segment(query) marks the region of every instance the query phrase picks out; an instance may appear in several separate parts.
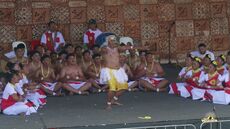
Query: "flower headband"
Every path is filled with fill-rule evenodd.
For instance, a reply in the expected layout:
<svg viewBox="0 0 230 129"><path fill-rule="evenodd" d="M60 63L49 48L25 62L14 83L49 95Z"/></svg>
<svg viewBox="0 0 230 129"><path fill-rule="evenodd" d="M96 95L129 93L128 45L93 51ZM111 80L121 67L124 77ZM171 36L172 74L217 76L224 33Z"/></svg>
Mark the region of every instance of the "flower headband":
<svg viewBox="0 0 230 129"><path fill-rule="evenodd" d="M199 63L201 63L201 59L197 57L196 57L193 59Z"/></svg>
<svg viewBox="0 0 230 129"><path fill-rule="evenodd" d="M219 57L220 57L225 63L226 59L225 55L221 54Z"/></svg>
<svg viewBox="0 0 230 129"><path fill-rule="evenodd" d="M217 62L215 61L210 62L215 66L217 66Z"/></svg>

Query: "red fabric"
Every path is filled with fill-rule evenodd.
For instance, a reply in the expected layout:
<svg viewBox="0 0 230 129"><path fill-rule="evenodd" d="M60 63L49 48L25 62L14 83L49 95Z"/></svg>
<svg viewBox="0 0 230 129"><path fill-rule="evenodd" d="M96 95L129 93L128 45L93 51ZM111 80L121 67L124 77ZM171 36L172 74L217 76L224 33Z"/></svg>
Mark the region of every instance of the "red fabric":
<svg viewBox="0 0 230 129"><path fill-rule="evenodd" d="M206 91L205 92L204 96L205 100L207 100L212 101L213 97L211 94Z"/></svg>
<svg viewBox="0 0 230 129"><path fill-rule="evenodd" d="M174 93L174 94L179 95L180 95L180 91L179 93L178 88L176 84L177 83L172 83L171 86Z"/></svg>
<svg viewBox="0 0 230 129"><path fill-rule="evenodd" d="M83 82L79 82L78 81L74 82L67 82L70 84L81 84Z"/></svg>
<svg viewBox="0 0 230 129"><path fill-rule="evenodd" d="M193 88L192 86L187 86L185 87L192 97L192 92L191 92Z"/></svg>
<svg viewBox="0 0 230 129"><path fill-rule="evenodd" d="M4 110L9 107L15 104L17 101L15 101L11 95L7 98L9 99L4 99L3 97L1 104L1 110Z"/></svg>
<svg viewBox="0 0 230 129"><path fill-rule="evenodd" d="M95 43L95 33L88 31L87 30L86 34L88 37L88 42L89 40L88 47L91 48L92 48Z"/></svg>
<svg viewBox="0 0 230 129"><path fill-rule="evenodd" d="M45 98L39 98L39 99L41 103L41 105L45 105L47 101Z"/></svg>
<svg viewBox="0 0 230 129"><path fill-rule="evenodd" d="M35 50L33 49L37 48L35 47L41 44L40 41L41 40L32 40L30 46L30 50L33 51Z"/></svg>
<svg viewBox="0 0 230 129"><path fill-rule="evenodd" d="M44 91L42 89L39 89L35 91L37 92L41 95L46 95Z"/></svg>
<svg viewBox="0 0 230 129"><path fill-rule="evenodd" d="M198 80L201 74L201 71L200 71L196 73L194 73L194 74L191 78L191 79L186 80L186 84L187 82L188 84L193 86L197 86L197 84L192 80L196 79L196 81L198 77Z"/></svg>
<svg viewBox="0 0 230 129"><path fill-rule="evenodd" d="M153 78L151 78L150 81L152 82L152 86L157 87L157 85L162 81L160 80L156 80Z"/></svg>
<svg viewBox="0 0 230 129"><path fill-rule="evenodd" d="M34 104L32 102L28 102L25 104L29 107L33 107Z"/></svg>
<svg viewBox="0 0 230 129"><path fill-rule="evenodd" d="M56 37L55 42L55 43L59 43L60 42L60 38L58 37Z"/></svg>
<svg viewBox="0 0 230 129"><path fill-rule="evenodd" d="M230 88L230 81L226 82L225 83L225 87L226 87Z"/></svg>
<svg viewBox="0 0 230 129"><path fill-rule="evenodd" d="M47 33L45 33L46 37L46 45L49 51L50 50L52 53L54 50L54 44L51 42L52 38L52 33L45 32Z"/></svg>
<svg viewBox="0 0 230 129"><path fill-rule="evenodd" d="M226 89L225 92L225 93L230 94L230 89Z"/></svg>

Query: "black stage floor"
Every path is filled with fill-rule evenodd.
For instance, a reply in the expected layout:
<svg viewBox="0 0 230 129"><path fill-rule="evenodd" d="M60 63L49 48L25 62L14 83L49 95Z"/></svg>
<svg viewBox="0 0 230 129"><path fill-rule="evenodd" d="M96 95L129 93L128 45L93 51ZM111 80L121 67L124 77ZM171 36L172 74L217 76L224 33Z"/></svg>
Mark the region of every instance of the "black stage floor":
<svg viewBox="0 0 230 129"><path fill-rule="evenodd" d="M115 107L110 111L105 110L106 93L96 94L92 94L88 96L80 96L50 97L48 98L48 102L37 114L33 114L30 116L25 117L21 116L10 116L0 115L0 129L32 129L53 128L76 129L92 129L90 128L100 129L104 128L105 129L125 127L143 126L160 124L177 123L191 123L200 122L200 120L207 112L212 111L214 105L216 109L216 113L219 118L223 118L228 119L230 116L230 106L222 105L215 105L211 103L207 102L193 101L189 99L186 99L165 93L139 92L127 92L119 99L125 105ZM167 77L170 81L175 80L175 75L178 70L171 66L164 66L168 76ZM149 119L142 119L139 117L144 117L146 116L152 117Z"/></svg>

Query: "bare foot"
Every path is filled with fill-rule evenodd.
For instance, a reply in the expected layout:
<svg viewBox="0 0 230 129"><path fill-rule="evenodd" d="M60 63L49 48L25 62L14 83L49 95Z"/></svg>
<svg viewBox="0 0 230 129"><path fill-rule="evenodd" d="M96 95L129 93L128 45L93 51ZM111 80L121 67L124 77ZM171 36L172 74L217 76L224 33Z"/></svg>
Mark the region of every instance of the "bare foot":
<svg viewBox="0 0 230 129"><path fill-rule="evenodd" d="M97 93L101 93L102 91L102 89L98 89Z"/></svg>
<svg viewBox="0 0 230 129"><path fill-rule="evenodd" d="M81 91L77 94L82 95L89 95L89 92L85 91Z"/></svg>

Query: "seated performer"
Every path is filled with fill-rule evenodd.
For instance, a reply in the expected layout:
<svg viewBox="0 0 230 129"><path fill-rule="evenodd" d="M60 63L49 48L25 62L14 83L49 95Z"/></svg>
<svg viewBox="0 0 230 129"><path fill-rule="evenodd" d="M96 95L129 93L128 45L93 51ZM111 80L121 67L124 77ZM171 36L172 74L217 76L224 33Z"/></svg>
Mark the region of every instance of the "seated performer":
<svg viewBox="0 0 230 129"><path fill-rule="evenodd" d="M136 70L137 76L141 76L140 80L139 81L140 85L148 90L160 92L161 91L166 91L167 89L168 80L167 80L161 77L164 75L164 71L160 64L154 61L153 56L151 53L146 53L145 58L145 62L141 62L141 63L137 68L137 72Z"/></svg>
<svg viewBox="0 0 230 129"><path fill-rule="evenodd" d="M27 53L28 55L27 51L27 47L26 49L25 43L18 41L20 42L15 41L17 42L13 42L14 45L14 43L20 43L16 45L18 46L14 46L13 44L13 49L13 51L11 51L3 55L8 59L11 59L16 57L16 54L14 49L17 47L22 49L24 55L23 56L27 58Z"/></svg>
<svg viewBox="0 0 230 129"><path fill-rule="evenodd" d="M16 85L19 81L18 73L14 72L10 73L9 72L7 77L9 80L5 88L3 93L1 105L1 109L3 112L3 114L10 115L16 115L21 114L30 115L32 113L36 113L36 112L35 108L33 108L31 103L27 102L23 97L24 96L19 95L15 89L16 87Z"/></svg>
<svg viewBox="0 0 230 129"><path fill-rule="evenodd" d="M226 56L226 64L224 65L226 69L228 69L230 65L230 52L229 50Z"/></svg>
<svg viewBox="0 0 230 129"><path fill-rule="evenodd" d="M185 83L171 83L170 85L170 89L169 93L179 95L186 98L192 96L191 91L194 88L192 87L197 87L199 85L198 82L199 79L202 74L204 74L204 72L202 72L200 68L201 66L201 59L197 57L194 57L192 61L192 69L186 72L186 73L183 78L184 82Z"/></svg>
<svg viewBox="0 0 230 129"><path fill-rule="evenodd" d="M82 51L83 51L82 47L78 45L78 46L75 47L75 52L74 52L76 57L77 63L80 63L82 60Z"/></svg>
<svg viewBox="0 0 230 129"><path fill-rule="evenodd" d="M91 54L89 50L85 50L83 53L81 64L81 66L83 73L87 76L88 76L87 71L88 67L92 64L92 58Z"/></svg>
<svg viewBox="0 0 230 129"><path fill-rule="evenodd" d="M44 46L42 45L38 45L36 46L34 51L35 51L39 52L41 57L45 55L46 55L46 51Z"/></svg>
<svg viewBox="0 0 230 129"><path fill-rule="evenodd" d="M129 78L128 83L128 91L135 91L139 90L138 87L138 81L131 81L134 80L134 76L131 70L131 69L127 63L127 54L123 52L124 53L120 53L120 58L119 56L120 61L120 65L125 71L128 76L128 80Z"/></svg>
<svg viewBox="0 0 230 129"><path fill-rule="evenodd" d="M40 53L38 51L34 51L30 56L31 61L30 61L28 65L27 65L29 73L28 74L28 78L32 80L36 79L35 78L35 74L33 73L37 73L36 72L41 66L41 62L40 58L41 60Z"/></svg>
<svg viewBox="0 0 230 129"><path fill-rule="evenodd" d="M99 46L95 44L92 48L92 52L91 50L92 55L95 54L100 54L100 47Z"/></svg>
<svg viewBox="0 0 230 129"><path fill-rule="evenodd" d="M56 75L59 76L59 72L60 73L62 68L66 65L66 59L67 53L65 51L61 51L58 55L58 59L57 59L55 64L54 67Z"/></svg>
<svg viewBox="0 0 230 129"><path fill-rule="evenodd" d="M67 54L71 54L74 53L75 49L73 45L74 44L66 44L64 48L64 50Z"/></svg>
<svg viewBox="0 0 230 129"><path fill-rule="evenodd" d="M99 80L100 78L100 72L103 66L101 60L101 55L99 54L94 54L93 57L93 63L88 67L87 72L91 81L93 86L98 90L98 92L104 91L109 87L105 85L107 84L100 84Z"/></svg>
<svg viewBox="0 0 230 129"><path fill-rule="evenodd" d="M226 62L226 57L222 54L219 56L218 56L216 60L217 64L217 68L216 68L218 73L222 75L226 73L227 71L226 67L224 66Z"/></svg>
<svg viewBox="0 0 230 129"><path fill-rule="evenodd" d="M211 51L207 50L207 48L206 44L202 43L201 42L198 46L198 51L195 51L191 52L192 56L197 57L199 57L202 61L204 57L208 54L210 55L211 59L211 61L215 60L215 56L214 55Z"/></svg>
<svg viewBox="0 0 230 129"><path fill-rule="evenodd" d="M41 64L42 62L40 69L39 68L36 72L36 79L35 81L39 82L41 85L41 89L43 90L47 93L51 95L57 96L56 95L60 96L61 94L60 89L62 88L62 84L58 82L57 83L57 78L56 78L54 70L51 66L51 60L49 56L46 55L41 58Z"/></svg>
<svg viewBox="0 0 230 129"><path fill-rule="evenodd" d="M224 83L224 87L228 89L230 89L230 69L228 68L227 72L221 77L221 81L225 82Z"/></svg>
<svg viewBox="0 0 230 129"><path fill-rule="evenodd" d="M3 58L5 58L3 54L3 48L4 47L0 46L0 92L4 91L3 90L3 86L7 85L6 84L5 77L7 71L6 67L7 61Z"/></svg>
<svg viewBox="0 0 230 129"><path fill-rule="evenodd" d="M26 100L28 100L32 102L36 110L37 110L40 105L44 105L46 101L45 101L44 97L40 94L39 90L40 86L36 83L29 81L26 75L29 73L26 71L25 70L25 66L22 65L17 63L8 63L9 71L14 71L18 72L19 79L20 79L18 84L17 82L15 89L19 95L23 96Z"/></svg>
<svg viewBox="0 0 230 129"><path fill-rule="evenodd" d="M78 65L76 61L76 58L74 54L68 54L66 58L67 63L62 69L59 78L60 82L62 82L65 89L68 89L66 90L70 91L70 95L77 94L89 94L88 91L91 88L92 84L88 81L86 79L81 69Z"/></svg>
<svg viewBox="0 0 230 129"><path fill-rule="evenodd" d="M224 93L220 94L224 97L221 97L223 98L219 97L221 95L219 94L218 98L221 98L218 100L222 100L217 103L222 104L227 104L225 105L230 104L230 69L228 68L227 67L227 72L223 75L222 76L220 80L222 83L223 81ZM213 102L217 102L216 103L218 102L214 99L213 98Z"/></svg>
<svg viewBox="0 0 230 129"><path fill-rule="evenodd" d="M23 47L18 45L15 49L14 47L14 49L16 56L10 59L10 62L15 63L17 63L28 64L28 60L27 57L24 57L25 49L24 51L25 47L24 49Z"/></svg>
<svg viewBox="0 0 230 129"><path fill-rule="evenodd" d="M208 73L208 68L212 61L211 58L212 57L208 54L206 54L202 61L202 65L201 70L205 72L206 73Z"/></svg>
<svg viewBox="0 0 230 129"><path fill-rule="evenodd" d="M140 63L140 59L138 53L138 51L136 50L129 50L130 55L129 53L128 58L128 64L130 67L133 73L135 71L137 67Z"/></svg>
<svg viewBox="0 0 230 129"><path fill-rule="evenodd" d="M221 81L222 76L218 73L216 67L217 69L217 62L213 60L209 67L209 72L200 77L199 82L200 86L205 89L201 89L201 87L198 94L196 94L196 95L204 100L214 101L212 102L217 103L218 103L219 100L224 98L222 97L217 97L221 95L221 94L224 95L223 87ZM196 92L195 90L194 93Z"/></svg>
<svg viewBox="0 0 230 129"><path fill-rule="evenodd" d="M58 59L58 54L56 52L52 52L49 54L45 54L48 55L49 55L51 59L51 62L52 66L56 65L56 63Z"/></svg>
<svg viewBox="0 0 230 129"><path fill-rule="evenodd" d="M192 66L194 58L193 58L191 54L188 54L185 60L186 66L182 68L180 72L179 71L178 79L182 81L183 82L175 83L174 82L169 85L170 89L169 94L174 94L179 95L183 97L185 97L185 98L190 96L188 92L187 92L184 94L183 94L184 92L183 91L188 91L185 88L186 84L187 86L186 80L188 77L188 72L190 72L193 68Z"/></svg>
<svg viewBox="0 0 230 129"><path fill-rule="evenodd" d="M191 54L188 54L186 60L185 59L186 66L182 68L180 72L179 71L178 79L184 80L185 79L185 75L186 75L188 71L192 70L192 64L193 58Z"/></svg>

